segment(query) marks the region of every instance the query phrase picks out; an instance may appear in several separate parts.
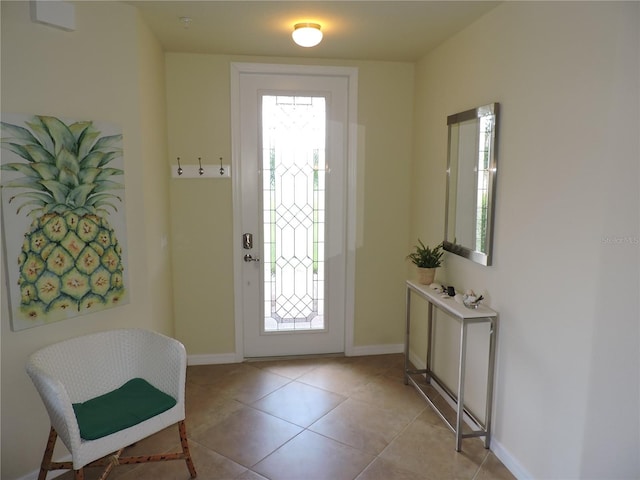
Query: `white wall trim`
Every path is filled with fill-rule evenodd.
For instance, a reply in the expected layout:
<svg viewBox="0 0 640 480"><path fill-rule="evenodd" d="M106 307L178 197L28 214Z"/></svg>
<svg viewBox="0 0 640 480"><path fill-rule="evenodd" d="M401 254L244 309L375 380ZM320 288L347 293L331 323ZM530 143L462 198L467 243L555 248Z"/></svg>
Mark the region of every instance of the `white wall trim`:
<svg viewBox="0 0 640 480"><path fill-rule="evenodd" d="M382 344L380 345L354 346L351 348L349 353L346 353L347 356L363 356L376 355L395 354L404 352L404 344Z"/></svg>
<svg viewBox="0 0 640 480"><path fill-rule="evenodd" d="M37 469L23 476L16 479L17 480L37 480L40 472L40 468ZM55 470L49 472L46 478L49 480L60 477L70 470ZM52 461L61 462L71 462L72 458L70 454L68 454L60 458L56 458Z"/></svg>
<svg viewBox="0 0 640 480"><path fill-rule="evenodd" d="M245 359L234 352L221 354L202 354L188 355L187 361L187 365L191 366L198 365L210 365L236 363L242 363ZM356 346L351 349L351 354L346 356L358 356L381 355L402 353L404 350L404 344L383 344L379 345ZM279 358L288 358L286 357L276 357ZM300 356L292 356L298 358Z"/></svg>
<svg viewBox="0 0 640 480"><path fill-rule="evenodd" d="M518 480L523 480L534 479L535 477L523 467L521 463L498 441L492 438L491 443L491 450L494 454L505 466Z"/></svg>
<svg viewBox="0 0 640 480"><path fill-rule="evenodd" d="M187 360L187 366L200 365L211 365L220 364L239 363L244 360L234 353L226 353L224 354L204 354L188 355Z"/></svg>
<svg viewBox="0 0 640 480"><path fill-rule="evenodd" d="M231 162L234 173L232 180L233 236L233 248L234 260L241 256L240 240L242 233L242 226L238 219L242 210L240 153L241 149L241 139L239 135L241 124L240 107L240 78L241 70L240 65L232 62L230 68L230 94L231 106L230 110L231 150ZM242 273L240 261L233 261L234 279L235 343L236 357L244 358L244 302L238 293L242 288Z"/></svg>

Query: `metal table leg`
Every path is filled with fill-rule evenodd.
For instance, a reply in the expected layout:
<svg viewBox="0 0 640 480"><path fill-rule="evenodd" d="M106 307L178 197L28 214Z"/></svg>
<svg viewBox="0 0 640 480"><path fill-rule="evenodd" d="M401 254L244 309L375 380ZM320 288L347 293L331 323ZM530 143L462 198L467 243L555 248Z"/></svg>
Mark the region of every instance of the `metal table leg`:
<svg viewBox="0 0 640 480"><path fill-rule="evenodd" d="M405 309L406 315L405 345L404 372L404 384L408 386L409 369L410 331L410 309L411 293L411 289L407 288L406 291Z"/></svg>
<svg viewBox="0 0 640 480"><path fill-rule="evenodd" d="M464 410L464 387L466 360L466 341L467 327L466 322L461 321L460 344L459 372L458 375L458 398L457 407L456 430L455 434L456 438L456 451L461 451L462 443L462 434Z"/></svg>
<svg viewBox="0 0 640 480"><path fill-rule="evenodd" d="M485 448L490 448L492 416L492 408L493 388L495 364L496 333L497 325L495 319L490 319L489 346L489 359L487 381L487 388L485 418L485 424L486 434L484 440L484 444Z"/></svg>

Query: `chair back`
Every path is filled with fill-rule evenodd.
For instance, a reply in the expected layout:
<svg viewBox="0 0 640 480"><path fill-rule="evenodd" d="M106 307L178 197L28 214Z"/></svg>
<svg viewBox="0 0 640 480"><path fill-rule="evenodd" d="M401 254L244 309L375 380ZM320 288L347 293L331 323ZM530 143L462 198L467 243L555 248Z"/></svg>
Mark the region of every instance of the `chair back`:
<svg viewBox="0 0 640 480"><path fill-rule="evenodd" d="M62 384L72 403L79 403L114 390L132 378L143 378L153 385L166 393L177 396L175 378L180 376L178 371L186 369L186 354L182 345L178 341L154 332L138 329L118 329L86 335L70 339L45 347L31 355L27 363L27 371L38 387L35 377L45 376ZM167 373L166 369L175 370Z"/></svg>
<svg viewBox="0 0 640 480"><path fill-rule="evenodd" d="M49 414L52 429L39 478L46 478L46 472L58 468L69 468L64 463L50 462L55 442L58 436L72 455L73 469L78 470L94 461L139 441L169 426L179 423L183 454L178 454L137 457L126 462L135 463L160 460L185 459L191 475L195 478L195 470L188 451L184 422L185 412L186 351L179 341L157 333L140 329L119 329L90 334L70 339L43 348L29 356L26 368ZM163 412L105 436L89 440L82 438L73 406L113 391L134 378L141 378L176 400L176 404Z"/></svg>

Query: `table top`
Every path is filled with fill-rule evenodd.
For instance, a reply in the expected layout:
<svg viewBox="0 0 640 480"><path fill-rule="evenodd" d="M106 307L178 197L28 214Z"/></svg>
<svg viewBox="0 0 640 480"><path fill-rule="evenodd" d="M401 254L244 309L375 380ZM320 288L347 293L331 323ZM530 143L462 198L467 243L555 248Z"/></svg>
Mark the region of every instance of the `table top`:
<svg viewBox="0 0 640 480"><path fill-rule="evenodd" d="M458 302L452 297L438 293L427 285L423 285L411 280L407 280L407 286L438 307L450 314L461 319L477 319L497 317L497 312L486 306L481 304L475 309L471 309Z"/></svg>

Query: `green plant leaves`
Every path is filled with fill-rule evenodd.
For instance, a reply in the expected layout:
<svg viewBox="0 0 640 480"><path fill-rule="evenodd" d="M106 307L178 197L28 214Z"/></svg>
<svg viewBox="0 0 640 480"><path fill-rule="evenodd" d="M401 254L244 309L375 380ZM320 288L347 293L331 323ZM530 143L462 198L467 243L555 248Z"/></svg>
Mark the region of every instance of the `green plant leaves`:
<svg viewBox="0 0 640 480"><path fill-rule="evenodd" d="M444 253L442 249L442 242L433 248L424 245L424 244L419 238L418 241L419 245L414 246L415 250L407 256L407 259L411 260L415 265L421 268L436 268L442 265L442 257Z"/></svg>

